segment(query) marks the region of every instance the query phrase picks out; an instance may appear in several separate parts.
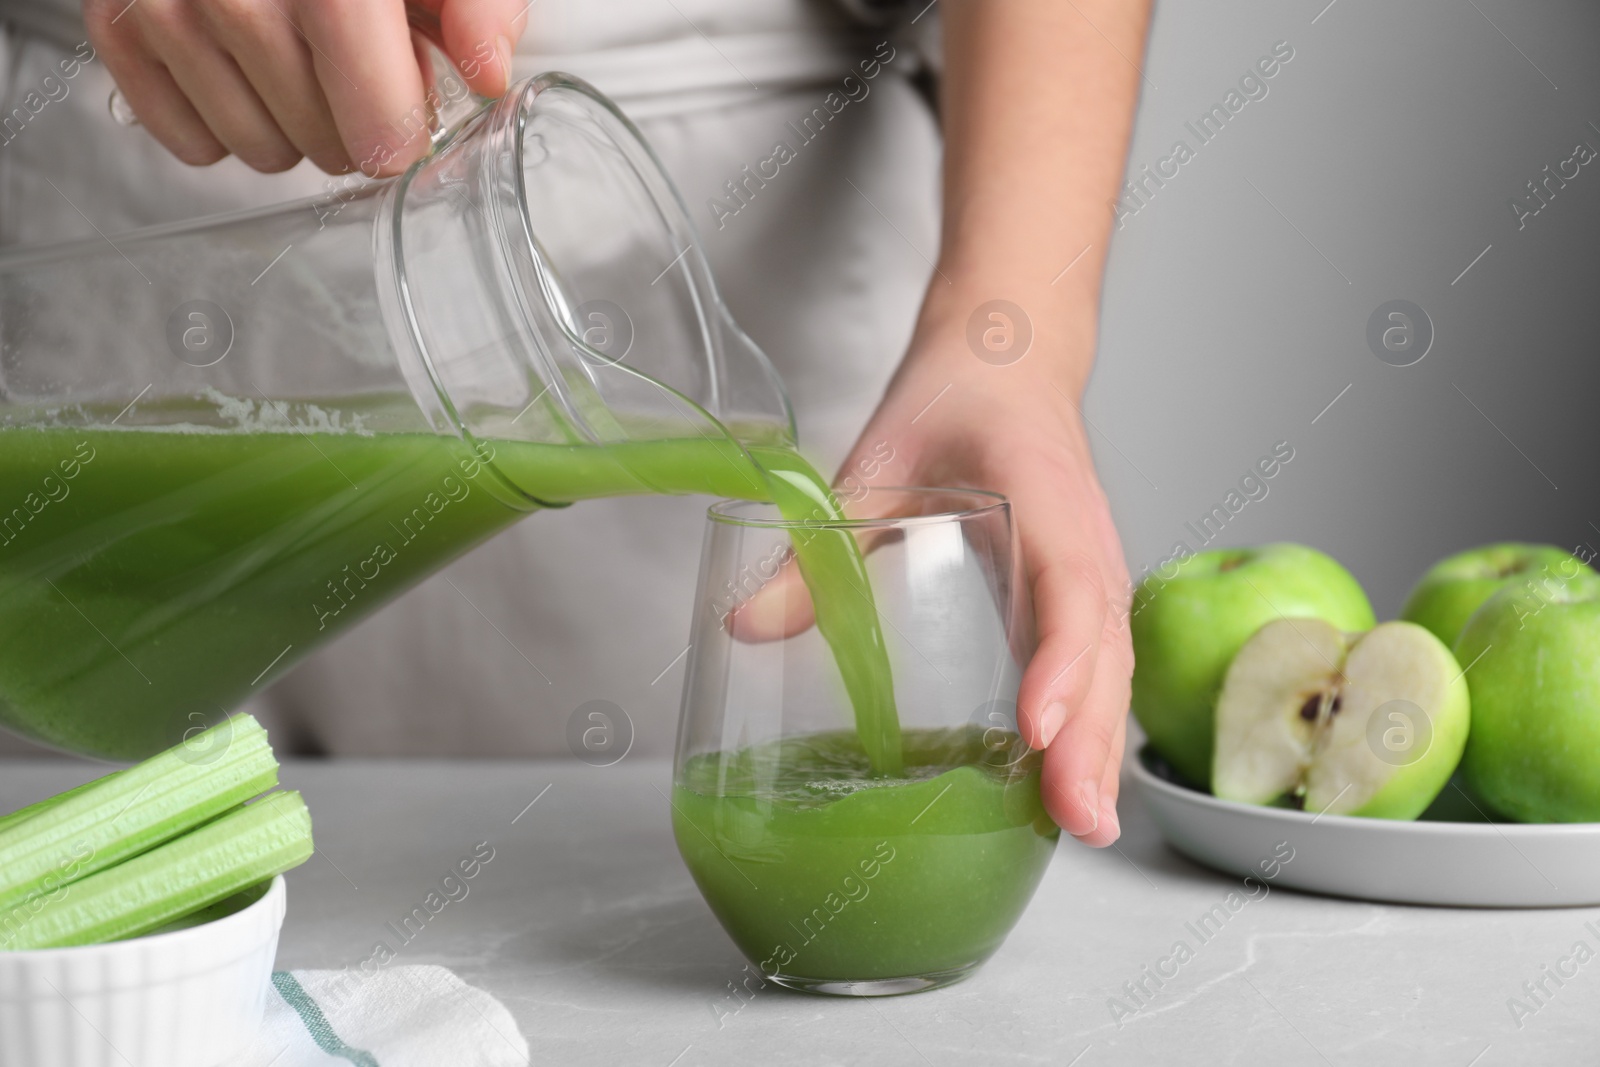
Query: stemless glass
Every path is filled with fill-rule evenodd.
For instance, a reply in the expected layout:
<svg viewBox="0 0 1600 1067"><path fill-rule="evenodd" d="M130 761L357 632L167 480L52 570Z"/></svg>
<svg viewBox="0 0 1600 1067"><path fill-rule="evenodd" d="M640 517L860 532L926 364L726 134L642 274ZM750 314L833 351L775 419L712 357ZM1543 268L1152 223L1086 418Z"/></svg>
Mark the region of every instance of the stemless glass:
<svg viewBox="0 0 1600 1067"><path fill-rule="evenodd" d="M1020 576L1010 504L995 494L964 490L883 488L864 499L893 518L846 518L836 521L785 521L771 505L727 501L709 508L675 763L673 822L678 847L704 897L733 940L769 981L797 990L846 995L889 995L941 986L965 977L998 948L1031 898L1059 837L1040 800L1040 754L1027 748L1015 729L1015 702L1022 669L1032 648L1031 612ZM834 610L876 613L887 650L899 720L900 774L874 776L856 727L894 710L852 708L833 651L811 622L813 594L844 600ZM794 574L795 543L818 537L854 538L865 554L868 587L809 573L810 589Z"/></svg>

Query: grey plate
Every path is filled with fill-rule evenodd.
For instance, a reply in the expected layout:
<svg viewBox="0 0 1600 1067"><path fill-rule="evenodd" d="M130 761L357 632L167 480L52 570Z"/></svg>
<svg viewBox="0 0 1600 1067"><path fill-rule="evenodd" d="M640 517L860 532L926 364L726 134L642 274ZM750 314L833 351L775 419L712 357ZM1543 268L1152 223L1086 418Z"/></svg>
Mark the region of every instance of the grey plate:
<svg viewBox="0 0 1600 1067"><path fill-rule="evenodd" d="M1146 745L1133 763L1132 774L1157 825L1173 848L1203 864L1232 875L1262 877L1276 865L1273 885L1338 896L1413 904L1511 908L1600 905L1600 823L1530 825L1487 822L1465 799L1455 811L1446 807L1445 798L1416 823L1321 814L1227 802L1177 782L1163 763ZM1274 865L1272 857L1291 854L1292 860ZM1438 821L1454 817L1480 821ZM1445 794L1459 794L1452 784Z"/></svg>

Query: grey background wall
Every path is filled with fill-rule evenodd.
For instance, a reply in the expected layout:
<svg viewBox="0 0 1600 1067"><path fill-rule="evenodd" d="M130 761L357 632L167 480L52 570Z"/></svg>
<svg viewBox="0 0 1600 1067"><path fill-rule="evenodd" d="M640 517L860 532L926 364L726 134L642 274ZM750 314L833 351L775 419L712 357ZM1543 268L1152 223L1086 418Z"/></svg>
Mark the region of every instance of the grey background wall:
<svg viewBox="0 0 1600 1067"><path fill-rule="evenodd" d="M1269 483L1266 498L1246 504L1207 547L1288 539L1316 545L1345 561L1368 588L1380 616L1395 614L1413 578L1443 553L1498 538L1600 544L1600 421L1594 417L1600 284L1600 161L1567 163L1580 141L1600 151L1600 9L1576 0L1530 4L1505 0L1170 1L1159 4L1130 164L1133 178L1187 141L1194 155L1141 201L1129 199L1112 247L1099 363L1087 404L1098 459L1135 574L1201 538L1185 527L1217 505L1258 458L1286 440L1295 456ZM1365 338L1370 315L1394 298L1420 305L1435 326L1431 350L1404 368L1379 361ZM1539 212L1520 220L1508 200L1539 206L1525 186L1546 168L1572 175ZM1245 103L1207 144L1188 128L1233 89ZM1238 82L1279 41L1294 54L1261 88Z"/></svg>

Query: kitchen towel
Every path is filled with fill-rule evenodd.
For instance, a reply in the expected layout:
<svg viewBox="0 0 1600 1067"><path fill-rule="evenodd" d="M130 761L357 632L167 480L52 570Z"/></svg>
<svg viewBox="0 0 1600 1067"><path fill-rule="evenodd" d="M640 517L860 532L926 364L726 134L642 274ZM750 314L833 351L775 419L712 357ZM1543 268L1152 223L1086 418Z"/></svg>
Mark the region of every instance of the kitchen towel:
<svg viewBox="0 0 1600 1067"><path fill-rule="evenodd" d="M262 1030L246 1054L234 1062L233 1067L511 1067L528 1067L529 1048L509 1010L490 994L465 983L451 971L437 966L401 966L374 970L312 970L274 973Z"/></svg>

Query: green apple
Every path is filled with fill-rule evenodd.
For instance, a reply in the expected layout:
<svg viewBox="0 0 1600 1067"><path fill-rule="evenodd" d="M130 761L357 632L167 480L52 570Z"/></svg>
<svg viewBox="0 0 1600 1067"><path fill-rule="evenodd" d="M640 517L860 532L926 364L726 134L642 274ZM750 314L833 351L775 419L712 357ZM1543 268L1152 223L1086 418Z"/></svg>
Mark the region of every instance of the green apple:
<svg viewBox="0 0 1600 1067"><path fill-rule="evenodd" d="M1424 627L1401 621L1384 623L1363 634L1347 634L1321 619L1286 618L1267 623L1244 645L1229 667L1217 704L1213 790L1219 798L1266 805L1287 798L1308 811L1410 820L1422 813L1443 790L1461 760L1471 720L1468 686L1451 651Z"/></svg>
<svg viewBox="0 0 1600 1067"><path fill-rule="evenodd" d="M1505 588L1490 598L1473 616L1455 646L1457 659L1466 666L1472 702L1472 729L1463 766L1465 781L1501 815L1528 822L1600 821L1600 576L1585 567L1569 579Z"/></svg>
<svg viewBox="0 0 1600 1067"><path fill-rule="evenodd" d="M1302 545L1282 543L1250 548L1217 549L1190 556L1174 564L1169 577L1160 570L1147 576L1137 589L1130 625L1136 660L1132 683L1131 708L1153 747L1179 773L1199 786L1209 786L1213 754L1215 704L1227 667L1244 643L1265 623L1284 616L1322 618L1344 631L1365 631L1376 623L1369 601L1354 577L1333 558Z"/></svg>
<svg viewBox="0 0 1600 1067"><path fill-rule="evenodd" d="M1550 576L1568 577L1586 565L1569 552L1559 546L1508 542L1488 545L1460 552L1435 563L1412 589L1400 617L1425 627L1452 648L1469 618L1488 599L1505 586Z"/></svg>

